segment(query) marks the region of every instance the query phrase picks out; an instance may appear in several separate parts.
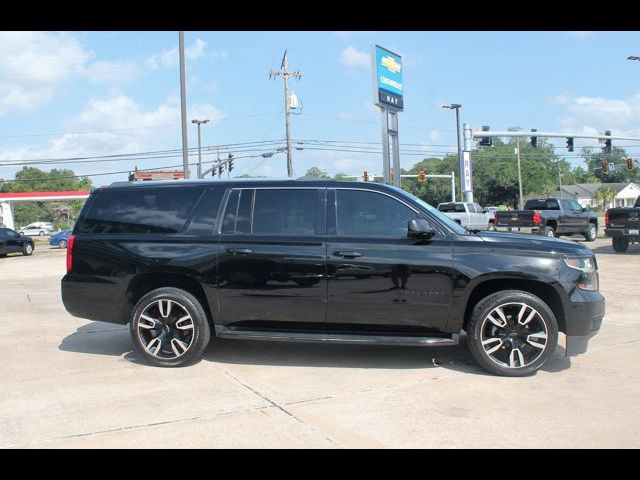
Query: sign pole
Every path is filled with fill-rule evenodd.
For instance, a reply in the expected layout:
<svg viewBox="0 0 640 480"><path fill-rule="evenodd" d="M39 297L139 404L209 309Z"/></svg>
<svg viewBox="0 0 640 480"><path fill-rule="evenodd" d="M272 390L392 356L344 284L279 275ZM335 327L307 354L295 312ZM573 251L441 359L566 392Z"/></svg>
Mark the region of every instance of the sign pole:
<svg viewBox="0 0 640 480"><path fill-rule="evenodd" d="M390 116L391 120L391 128L389 129L389 133L391 137L392 146L393 162L393 173L394 171L393 185L399 187L401 186L401 176L400 165L399 150L398 127L398 117L396 112L391 112Z"/></svg>
<svg viewBox="0 0 640 480"><path fill-rule="evenodd" d="M463 123L463 131L464 145L461 160L460 158L461 184L461 200L469 203L473 203L473 180L472 182L473 171L470 148L471 138L471 130L467 123Z"/></svg>
<svg viewBox="0 0 640 480"><path fill-rule="evenodd" d="M383 176L385 184L390 184L390 158L389 145L388 122L388 110L382 106L380 107L381 113L382 137L383 170Z"/></svg>

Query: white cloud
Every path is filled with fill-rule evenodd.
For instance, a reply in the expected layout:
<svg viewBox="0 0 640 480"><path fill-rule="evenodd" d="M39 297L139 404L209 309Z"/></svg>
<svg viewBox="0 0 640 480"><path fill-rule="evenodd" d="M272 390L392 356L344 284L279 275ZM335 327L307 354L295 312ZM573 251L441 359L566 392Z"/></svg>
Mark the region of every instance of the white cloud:
<svg viewBox="0 0 640 480"><path fill-rule="evenodd" d="M561 128L576 130L583 132L589 131L600 132L606 129L615 129L620 133L640 132L640 93L625 99L610 99L601 97L573 96L566 94L555 96L551 103L566 108L566 113L560 120Z"/></svg>
<svg viewBox="0 0 640 480"><path fill-rule="evenodd" d="M152 69L165 68L172 68L179 65L179 50L177 47L172 49L164 50L151 56L145 62L148 67ZM194 43L190 46L185 47L185 59L191 61L197 60L206 56L216 59L226 60L228 57L228 52L224 51L217 51L207 54L206 52L207 44L204 40L196 39Z"/></svg>
<svg viewBox="0 0 640 480"><path fill-rule="evenodd" d="M134 61L116 60L112 61L104 60L100 60L89 64L85 70L85 75L91 82L103 84L107 85L111 87L115 86L119 86L137 79L143 75L144 71L142 67L139 63Z"/></svg>
<svg viewBox="0 0 640 480"><path fill-rule="evenodd" d="M172 95L163 103L152 109L145 109L133 99L119 92L114 92L105 98L93 98L88 101L80 114L65 123L66 129L77 133L70 133L57 136L38 146L34 145L5 148L0 148L0 160L10 160L76 157L133 153L154 150L179 148L181 144L180 115L179 95ZM181 163L181 158L164 158L151 160L134 160L119 162L80 163L54 165L59 168L72 168L77 174L96 173L132 169L136 164L140 169ZM188 105L188 118L200 117L210 119L212 125L218 124L225 117L221 111L208 103ZM194 145L195 132L189 123L189 144ZM3 177L8 178L22 166L14 166L12 171L5 171ZM40 168L49 169L50 165L35 165ZM125 179L122 174L110 179ZM101 182L100 177L96 177L96 183Z"/></svg>
<svg viewBox="0 0 640 480"><path fill-rule="evenodd" d="M77 39L68 34L39 32L0 32L0 116L15 112L22 113L31 111L51 100L55 95L73 76L84 72L84 66L91 54L85 50Z"/></svg>
<svg viewBox="0 0 640 480"><path fill-rule="evenodd" d="M583 39L590 35L594 33L595 32L589 31L569 31L568 34L569 35L575 38Z"/></svg>
<svg viewBox="0 0 640 480"><path fill-rule="evenodd" d="M354 46L350 46L342 51L340 58L340 63L345 66L351 68L368 67L371 63L370 55L365 52L360 51L353 47Z"/></svg>

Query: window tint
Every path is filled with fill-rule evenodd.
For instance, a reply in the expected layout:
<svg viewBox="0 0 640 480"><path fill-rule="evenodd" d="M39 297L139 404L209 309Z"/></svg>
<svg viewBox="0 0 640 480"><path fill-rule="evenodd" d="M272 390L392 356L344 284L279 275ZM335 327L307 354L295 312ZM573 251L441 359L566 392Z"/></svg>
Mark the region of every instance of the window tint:
<svg viewBox="0 0 640 480"><path fill-rule="evenodd" d="M438 210L442 212L451 212L455 211L455 205L452 203L444 203L446 204L442 204L438 205Z"/></svg>
<svg viewBox="0 0 640 480"><path fill-rule="evenodd" d="M315 231L318 193L316 189L256 189L252 231L254 235L315 235Z"/></svg>
<svg viewBox="0 0 640 480"><path fill-rule="evenodd" d="M479 204L475 203L473 204L476 213L483 213L483 209Z"/></svg>
<svg viewBox="0 0 640 480"><path fill-rule="evenodd" d="M353 190L337 190L337 230L339 236L365 236L388 237L406 237L409 219L417 218L417 214L411 209L402 203L388 196L373 192Z"/></svg>
<svg viewBox="0 0 640 480"><path fill-rule="evenodd" d="M251 218L251 209L253 201L253 189L244 189L246 190L241 190L235 229L235 234L251 234L251 226L250 222Z"/></svg>
<svg viewBox="0 0 640 480"><path fill-rule="evenodd" d="M6 234L7 238L12 239L19 238L20 236L18 233L12 230L8 229L6 229Z"/></svg>
<svg viewBox="0 0 640 480"><path fill-rule="evenodd" d="M192 219L187 229L186 233L192 235L199 235L208 236L212 235L216 228L216 221L220 205L224 192L224 188L217 188L208 190L198 204Z"/></svg>
<svg viewBox="0 0 640 480"><path fill-rule="evenodd" d="M0 241L2 241L6 240L6 229L0 228Z"/></svg>
<svg viewBox="0 0 640 480"><path fill-rule="evenodd" d="M80 233L175 233L181 230L202 192L202 188L186 188L166 187L162 188L135 187L124 189L106 189L98 194L93 202L87 215L79 229Z"/></svg>
<svg viewBox="0 0 640 480"><path fill-rule="evenodd" d="M573 199L570 203L572 209L578 211L582 209L581 205L576 201L574 200Z"/></svg>
<svg viewBox="0 0 640 480"><path fill-rule="evenodd" d="M240 190L233 190L230 195L226 208L222 229L222 233L228 234L232 234L234 233L237 214L238 202L240 195Z"/></svg>

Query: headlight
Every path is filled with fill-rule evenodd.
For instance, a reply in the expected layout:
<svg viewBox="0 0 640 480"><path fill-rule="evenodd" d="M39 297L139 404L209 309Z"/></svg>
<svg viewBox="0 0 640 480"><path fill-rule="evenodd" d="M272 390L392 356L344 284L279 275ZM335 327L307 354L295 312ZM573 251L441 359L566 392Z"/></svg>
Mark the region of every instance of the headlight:
<svg viewBox="0 0 640 480"><path fill-rule="evenodd" d="M597 291L599 288L599 282L597 269L594 257L579 257L575 258L564 258L564 261L568 267L580 271L581 273L577 286L584 290Z"/></svg>

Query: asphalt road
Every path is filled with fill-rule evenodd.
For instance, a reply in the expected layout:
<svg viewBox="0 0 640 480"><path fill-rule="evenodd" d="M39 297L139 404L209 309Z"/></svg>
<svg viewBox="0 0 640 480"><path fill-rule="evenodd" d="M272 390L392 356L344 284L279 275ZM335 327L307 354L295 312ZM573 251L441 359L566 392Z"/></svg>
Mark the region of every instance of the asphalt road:
<svg viewBox="0 0 640 480"><path fill-rule="evenodd" d="M627 254L614 254L607 239L588 244L597 252L602 290L607 300L607 313L600 334L592 339L588 353L568 360L564 355L564 337L551 361L535 376L515 380L488 375L476 366L465 347L383 347L273 343L248 341L214 340L200 363L181 369L163 369L146 366L133 351L127 327L80 320L67 314L60 301L59 282L65 267L64 249L30 257L12 256L0 260L0 278L3 334L0 338L0 447L466 447L489 448L530 447L640 447L640 325L639 246L632 246Z"/></svg>

